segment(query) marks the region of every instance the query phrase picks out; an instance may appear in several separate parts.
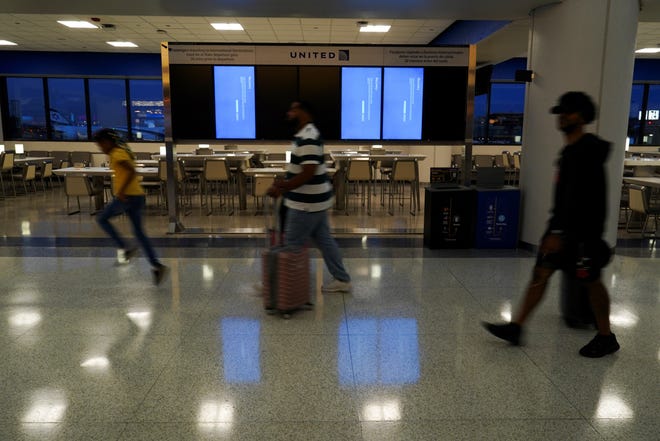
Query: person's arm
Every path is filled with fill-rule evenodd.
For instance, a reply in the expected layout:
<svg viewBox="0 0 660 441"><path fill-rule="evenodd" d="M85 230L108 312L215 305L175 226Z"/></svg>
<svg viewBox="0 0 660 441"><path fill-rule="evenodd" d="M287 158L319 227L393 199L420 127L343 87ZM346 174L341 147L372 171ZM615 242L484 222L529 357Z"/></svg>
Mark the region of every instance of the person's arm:
<svg viewBox="0 0 660 441"><path fill-rule="evenodd" d="M315 175L318 164L302 164L302 172L287 180L282 179L275 181L272 187L268 190L268 194L273 197L278 197L282 194L304 185L312 179Z"/></svg>
<svg viewBox="0 0 660 441"><path fill-rule="evenodd" d="M120 200L125 201L126 197L125 193L126 189L137 175L135 168L130 161L123 160L117 163L116 167L124 168L127 172L127 177L125 181L120 183L120 185L117 190L116 197Z"/></svg>

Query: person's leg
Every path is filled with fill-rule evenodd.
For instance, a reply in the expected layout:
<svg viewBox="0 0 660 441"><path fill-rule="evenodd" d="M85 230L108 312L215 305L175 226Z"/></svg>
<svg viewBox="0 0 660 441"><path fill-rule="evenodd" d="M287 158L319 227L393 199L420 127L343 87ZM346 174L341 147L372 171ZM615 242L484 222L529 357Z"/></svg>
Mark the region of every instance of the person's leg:
<svg viewBox="0 0 660 441"><path fill-rule="evenodd" d="M611 331L609 318L610 306L610 302L608 293L598 274L597 277L594 275L595 280L586 281L585 284L588 290L590 302L595 316L598 333L589 343L580 349L580 355L591 358L599 358L618 351L620 347L615 335Z"/></svg>
<svg viewBox="0 0 660 441"><path fill-rule="evenodd" d="M590 301L594 314L598 331L602 335L607 335L611 334L609 315L610 315L610 300L607 290L600 279L587 284L587 287Z"/></svg>
<svg viewBox="0 0 660 441"><path fill-rule="evenodd" d="M543 298L547 285L549 279L555 270L551 268L546 268L538 266L535 266L531 280L528 285L522 302L519 307L518 312L511 322L522 326L533 311Z"/></svg>
<svg viewBox="0 0 660 441"><path fill-rule="evenodd" d="M119 235L110 222L110 219L123 213L126 208L123 202L115 198L105 207L103 211L98 214L96 219L101 228L110 236L117 246L119 248L125 250L126 248L124 240Z"/></svg>
<svg viewBox="0 0 660 441"><path fill-rule="evenodd" d="M142 212L145 202L145 196L128 196L126 212L131 222L136 239L138 240L145 252L150 263L154 267L158 267L161 265L157 257L150 241L144 232L142 222Z"/></svg>
<svg viewBox="0 0 660 441"><path fill-rule="evenodd" d="M330 231L327 211L320 211L313 214L316 219L315 223L315 228L312 232L312 237L316 243L322 254L325 263L331 275L337 280L345 283L350 282L351 279L343 264L341 254L338 246Z"/></svg>
<svg viewBox="0 0 660 441"><path fill-rule="evenodd" d="M307 242L314 227L313 220L310 215L314 213L307 212L290 208L287 208L284 224L284 235L285 245L303 247Z"/></svg>

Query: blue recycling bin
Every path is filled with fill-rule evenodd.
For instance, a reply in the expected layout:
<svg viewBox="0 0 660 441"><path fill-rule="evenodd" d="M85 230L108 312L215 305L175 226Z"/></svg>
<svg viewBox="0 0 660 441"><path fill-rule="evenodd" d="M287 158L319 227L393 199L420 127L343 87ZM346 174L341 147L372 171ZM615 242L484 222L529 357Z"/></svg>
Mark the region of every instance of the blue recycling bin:
<svg viewBox="0 0 660 441"><path fill-rule="evenodd" d="M504 187L500 188L477 188L476 206L475 237L474 248L516 248L518 243L518 237L520 209L520 190L515 187Z"/></svg>

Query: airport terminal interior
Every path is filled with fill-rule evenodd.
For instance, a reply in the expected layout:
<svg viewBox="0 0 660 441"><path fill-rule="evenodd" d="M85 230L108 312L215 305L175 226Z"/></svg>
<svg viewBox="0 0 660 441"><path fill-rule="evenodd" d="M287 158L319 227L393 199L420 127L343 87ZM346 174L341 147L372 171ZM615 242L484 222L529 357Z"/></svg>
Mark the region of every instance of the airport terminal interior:
<svg viewBox="0 0 660 441"><path fill-rule="evenodd" d="M323 293L320 286L333 280L318 250L310 243L310 305L287 316L263 309L263 253L271 244L275 210L263 190L286 168L288 141L189 139L177 146L182 160L171 164L178 180L161 175L165 157L162 84L152 68L160 69L158 43L186 28L203 27L168 1L160 19L144 18L154 35L139 42L156 46L138 59L150 68L125 74L76 73L88 55L68 55L69 72L34 72L58 64L51 56L59 52L45 41L19 52L0 51L1 166L0 242L0 441L92 441L275 440L364 441L512 440L525 441L583 440L658 441L660 430L660 280L658 276L657 219L660 214L660 119L660 66L654 58L636 60L622 182L619 215L613 258L601 276L611 298L610 321L622 349L600 359L583 358L577 351L596 335L594 325L574 326L561 315L565 280L559 272L552 277L544 300L525 327L521 346L512 346L488 334L482 323L511 321L531 277L537 246L519 241L517 221L509 224L514 236L497 236L490 228L480 244L477 226L465 247L435 243L443 221L434 191L450 190L462 183L484 185L494 177L498 184L481 191L507 191L517 202L511 219L520 217L520 194L539 171L525 167L526 152L522 134L526 80L512 77L524 70L530 11L548 2L533 0L501 2L499 12L483 0L467 2L487 11L479 20L389 20L409 27L392 39L336 41L342 26L316 41L281 34L275 42L257 33L244 40L222 31L223 43L255 43L460 45L443 40L443 31L452 27L485 40L465 42L502 63L482 66L476 80L488 84L474 101L474 141L451 139L447 142L381 142L382 123L376 139L358 142L328 141L325 160L338 198L328 217L352 283L350 293ZM128 262L97 223L95 215L113 196L107 163L89 138L98 119L90 118L95 103L113 99L99 83L120 78L131 117L124 133L137 154L146 194L144 227L168 273L157 286L142 250ZM17 112L7 99L14 91L26 109L34 96L47 96L42 126L27 116L9 121ZM660 35L660 6L640 16L637 48ZM246 28L263 20L313 33L320 29L274 13L272 4L257 2L276 18L244 18ZM0 20L8 28L37 18L16 2L0 7ZM74 100L87 119L53 107L59 98L57 84L68 93L80 86L81 100ZM118 1L134 15L113 15L118 31L97 24L102 32L121 32L123 26L140 27L139 6ZM98 64L102 41L61 41L68 52L83 50ZM205 155L226 162L226 178L204 180ZM131 244L136 244L128 216L122 215L111 221ZM69 15L39 14L41 22L70 18L88 19L56 1ZM349 178L349 162L363 163L367 177ZM197 122L184 116L178 133L195 131ZM256 118L257 131L283 130L275 124ZM493 54L517 38L525 38L502 58ZM466 19L459 1L440 7ZM165 12L179 15L176 27L166 30ZM212 43L220 37L189 33L196 41ZM408 177L396 175L399 162L411 165ZM438 135L439 131L426 121L421 133ZM17 27L8 39L29 38ZM66 178L84 176L76 190ZM176 184L176 195L168 200L167 185ZM556 7L574 6L578 0L566 0ZM123 51L113 61L130 61ZM244 17L255 13L245 4ZM382 14L394 12L384 3ZM295 78L307 75L300 67ZM286 0L278 7L292 9Z"/></svg>

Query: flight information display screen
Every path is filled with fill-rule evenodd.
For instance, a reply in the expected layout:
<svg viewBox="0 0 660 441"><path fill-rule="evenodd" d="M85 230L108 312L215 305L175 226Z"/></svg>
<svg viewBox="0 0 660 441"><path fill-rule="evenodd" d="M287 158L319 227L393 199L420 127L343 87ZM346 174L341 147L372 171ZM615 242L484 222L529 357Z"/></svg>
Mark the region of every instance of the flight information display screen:
<svg viewBox="0 0 660 441"><path fill-rule="evenodd" d="M254 66L214 66L215 115L216 138L223 139L254 139L256 134L255 123L255 95Z"/></svg>
<svg viewBox="0 0 660 441"><path fill-rule="evenodd" d="M383 126L383 139L413 140L421 140L422 124L424 69L425 68L413 68L385 67L384 71Z"/></svg>
<svg viewBox="0 0 660 441"><path fill-rule="evenodd" d="M378 67L371 68L353 67L343 67L341 74L341 139L379 139L381 124L381 103L382 69Z"/></svg>

